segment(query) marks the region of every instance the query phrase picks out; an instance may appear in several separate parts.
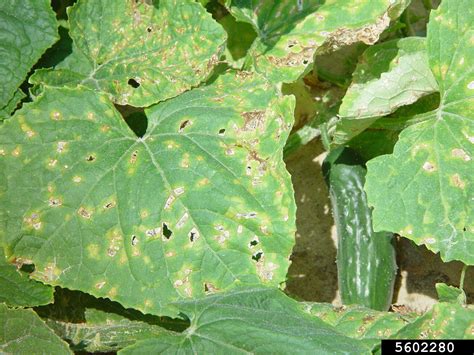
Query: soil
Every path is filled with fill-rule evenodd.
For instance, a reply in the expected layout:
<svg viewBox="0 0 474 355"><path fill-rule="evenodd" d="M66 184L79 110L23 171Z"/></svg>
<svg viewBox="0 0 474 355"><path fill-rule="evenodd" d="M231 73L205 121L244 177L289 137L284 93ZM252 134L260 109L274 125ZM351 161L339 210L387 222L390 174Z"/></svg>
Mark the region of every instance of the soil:
<svg viewBox="0 0 474 355"><path fill-rule="evenodd" d="M297 299L306 301L325 302L341 305L337 284L336 256L337 252L337 236L331 211L331 207L327 189L322 175L321 166L325 156L324 148L319 140L314 140L286 159L287 168L292 176L297 206L297 225L296 242L291 259L292 263L289 270L287 285L287 292ZM397 261L399 268L394 291L393 304L402 305L414 311L422 312L430 308L437 300L435 283L442 282L458 287L463 263L457 262L443 263L438 254L434 254L424 247L420 247L400 236L397 240ZM474 299L474 268L470 267L466 274L464 288L470 304Z"/></svg>

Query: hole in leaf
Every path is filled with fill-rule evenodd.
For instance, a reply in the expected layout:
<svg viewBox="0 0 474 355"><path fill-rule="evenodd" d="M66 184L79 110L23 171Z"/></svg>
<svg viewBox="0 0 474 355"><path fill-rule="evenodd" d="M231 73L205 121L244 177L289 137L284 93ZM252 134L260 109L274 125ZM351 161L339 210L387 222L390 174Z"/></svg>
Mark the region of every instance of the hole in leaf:
<svg viewBox="0 0 474 355"><path fill-rule="evenodd" d="M35 271L35 264L23 264L20 269L22 271L27 273L31 273Z"/></svg>
<svg viewBox="0 0 474 355"><path fill-rule="evenodd" d="M86 161L91 162L95 161L96 157L93 155L89 155L86 159Z"/></svg>
<svg viewBox="0 0 474 355"><path fill-rule="evenodd" d="M304 59L306 60L303 60L303 64L306 65L308 64L308 60Z"/></svg>
<svg viewBox="0 0 474 355"><path fill-rule="evenodd" d="M146 29L148 33L151 33L153 29L150 25L149 27L146 28L148 29Z"/></svg>
<svg viewBox="0 0 474 355"><path fill-rule="evenodd" d="M221 135L223 135L224 134L226 130L223 128L221 129L220 129L218 133Z"/></svg>
<svg viewBox="0 0 474 355"><path fill-rule="evenodd" d="M148 125L148 119L145 113L143 108L139 108L126 105L124 106L118 105L114 105L121 114L127 124L130 128L139 138L143 137L146 132Z"/></svg>
<svg viewBox="0 0 474 355"><path fill-rule="evenodd" d="M259 251L252 255L252 259L258 262L261 258L263 256L263 252Z"/></svg>
<svg viewBox="0 0 474 355"><path fill-rule="evenodd" d="M130 78L128 81L128 85L129 85L134 88L136 88L140 87L140 83L135 80L136 79Z"/></svg>
<svg viewBox="0 0 474 355"><path fill-rule="evenodd" d="M169 230L167 225L168 224L164 223L162 225L162 231L163 235L166 239L170 239L170 236L171 238L173 232L170 229Z"/></svg>
<svg viewBox="0 0 474 355"><path fill-rule="evenodd" d="M180 125L179 130L179 132L182 132L184 129L185 128L189 125L190 125L191 122L188 120L183 121Z"/></svg>
<svg viewBox="0 0 474 355"><path fill-rule="evenodd" d="M463 230L464 232L468 230L467 229L466 227L463 227Z"/></svg>
<svg viewBox="0 0 474 355"><path fill-rule="evenodd" d="M257 240L253 240L250 242L250 246L254 246L258 245L258 241Z"/></svg>
<svg viewBox="0 0 474 355"><path fill-rule="evenodd" d="M190 242L194 242L196 234L196 233L191 231L189 234L189 236Z"/></svg>
<svg viewBox="0 0 474 355"><path fill-rule="evenodd" d="M134 235L132 235L131 242L132 246L134 246L138 244L138 238Z"/></svg>

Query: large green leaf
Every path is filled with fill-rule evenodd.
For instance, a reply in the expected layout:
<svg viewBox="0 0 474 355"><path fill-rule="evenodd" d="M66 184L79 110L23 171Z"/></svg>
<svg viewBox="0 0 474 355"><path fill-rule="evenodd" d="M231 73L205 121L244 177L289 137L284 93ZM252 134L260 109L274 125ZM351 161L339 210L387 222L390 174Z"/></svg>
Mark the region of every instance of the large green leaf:
<svg viewBox="0 0 474 355"><path fill-rule="evenodd" d="M107 97L85 88L47 88L35 102L26 105L0 127L0 223L7 256L19 263L35 263L34 277L46 283L83 291L99 297L107 297L148 313L174 315L177 311L168 307L168 303L179 299L198 296L228 288L235 284L259 282L277 285L285 280L295 231L295 207L290 177L282 160L282 150L292 124L294 105L293 97L282 97L276 88L254 73L231 73L219 77L212 85L190 91L147 110L148 130L141 139L134 135Z"/></svg>
<svg viewBox="0 0 474 355"><path fill-rule="evenodd" d="M51 8L49 0L1 0L0 5L0 31L1 35L0 46L0 75L2 82L0 89L0 114L4 117L3 110L8 116L19 101L18 97L19 93L18 88L25 79L31 68L45 51L49 47L58 39L57 24L54 13Z"/></svg>
<svg viewBox="0 0 474 355"><path fill-rule="evenodd" d="M7 263L4 256L3 248L0 247L0 303L5 303L10 306L21 306L19 307L44 305L53 302L53 288L34 280L30 280L27 273L17 270L15 266Z"/></svg>
<svg viewBox="0 0 474 355"><path fill-rule="evenodd" d="M71 323L49 320L47 320L47 325L63 338L67 340L75 351L100 352L109 352L116 351L129 345L133 344L137 341L155 337L162 333L167 333L167 330L158 326L139 321L134 321L112 314L92 309L89 309L87 315L91 318L82 323Z"/></svg>
<svg viewBox="0 0 474 355"><path fill-rule="evenodd" d="M203 299L181 302L176 306L191 319L191 326L181 334L162 334L153 339L142 341L121 351L121 354L149 353L196 354L224 353L229 354L255 353L268 354L290 354L296 351L300 353L361 354L369 352L359 342L339 334L330 326L318 319L307 314L299 307L298 303L285 295L277 289L257 288L243 288L227 294L215 295Z"/></svg>
<svg viewBox="0 0 474 355"><path fill-rule="evenodd" d="M474 309L465 307L458 304L444 303L439 303L434 305L432 309L411 323L399 330L392 338L405 339L474 339Z"/></svg>
<svg viewBox="0 0 474 355"><path fill-rule="evenodd" d="M313 62L313 56L318 48L323 45L328 49L332 50L361 41L368 44L375 43L384 29L389 25L391 17L396 17L407 4L407 0L377 0L364 2L356 0L334 0L284 1L262 0L257 1L245 0L227 0L226 4L232 14L240 21L244 21L253 25L257 34L257 38L252 47L249 54L253 59L256 70L265 75L273 82L291 82L297 79L304 71L307 66Z"/></svg>
<svg viewBox="0 0 474 355"><path fill-rule="evenodd" d="M474 232L473 189L472 178L473 174L474 138L474 32L471 28L474 21L474 8L469 0L444 0L438 10L432 12L428 30L428 53L431 67L440 88L441 100L439 108L431 113L431 118L410 126L402 132L392 154L379 157L369 162L366 186L369 202L373 207L374 229L393 231L413 240L418 244L424 244L432 251L441 253L441 257L446 261L457 259L469 264L474 264Z"/></svg>
<svg viewBox="0 0 474 355"><path fill-rule="evenodd" d="M336 130L333 136L333 143L339 145L345 143L366 129L380 117L393 113L401 106L412 104L421 97L438 91L437 83L429 67L425 39L423 38L411 37L398 40L394 40L370 47L363 54L353 76L353 81L344 98L339 111L340 119L336 126Z"/></svg>
<svg viewBox="0 0 474 355"><path fill-rule="evenodd" d="M403 327L409 323L408 319L399 314L391 312L382 312L356 305L348 306L337 308L330 304L322 303L307 303L302 305L307 312L335 327L337 331L349 337L362 340L367 345L372 348L380 344L380 340L391 337Z"/></svg>
<svg viewBox="0 0 474 355"><path fill-rule="evenodd" d="M213 67L218 61L218 56L225 42L225 32L211 17L200 4L190 0L161 1L152 6L143 1L109 0L94 1L90 0L80 0L69 12L70 35L74 43L73 54L54 70L41 70L31 77L31 82L37 84L44 83L57 86L82 84L109 94L113 101L122 105L145 106L173 97L195 86L208 77Z"/></svg>
<svg viewBox="0 0 474 355"><path fill-rule="evenodd" d="M54 334L52 330L47 327L34 311L27 309L10 309L0 302L0 353L5 354L72 354L67 344Z"/></svg>

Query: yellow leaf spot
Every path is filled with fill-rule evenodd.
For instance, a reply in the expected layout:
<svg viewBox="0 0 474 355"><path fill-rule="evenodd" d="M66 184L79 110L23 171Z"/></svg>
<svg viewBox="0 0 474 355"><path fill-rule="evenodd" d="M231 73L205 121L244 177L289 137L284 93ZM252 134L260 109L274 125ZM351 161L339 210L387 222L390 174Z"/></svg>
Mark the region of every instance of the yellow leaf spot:
<svg viewBox="0 0 474 355"><path fill-rule="evenodd" d="M94 259L96 259L99 257L99 253L100 247L98 244L90 244L87 246L87 250L88 252L90 257Z"/></svg>

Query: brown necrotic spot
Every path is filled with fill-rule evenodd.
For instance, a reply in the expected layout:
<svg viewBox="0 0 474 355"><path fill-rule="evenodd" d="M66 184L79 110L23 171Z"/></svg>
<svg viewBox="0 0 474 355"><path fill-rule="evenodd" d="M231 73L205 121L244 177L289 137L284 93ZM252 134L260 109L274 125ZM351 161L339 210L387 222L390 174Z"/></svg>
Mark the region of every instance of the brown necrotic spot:
<svg viewBox="0 0 474 355"><path fill-rule="evenodd" d="M92 154L91 154L87 156L86 159L87 162L94 162L96 160L96 156Z"/></svg>
<svg viewBox="0 0 474 355"><path fill-rule="evenodd" d="M180 132L180 133L187 127L191 125L192 125L192 121L188 120L184 120L186 121L181 122L181 124L180 124L178 132Z"/></svg>
<svg viewBox="0 0 474 355"><path fill-rule="evenodd" d="M200 237L199 232L196 228L192 228L188 235L189 237L190 242L193 243Z"/></svg>
<svg viewBox="0 0 474 355"><path fill-rule="evenodd" d="M131 154L130 161L129 160L130 164L135 164L137 159L138 153L138 151L136 150Z"/></svg>
<svg viewBox="0 0 474 355"><path fill-rule="evenodd" d="M52 207L57 207L61 206L62 203L60 199L58 198L50 198L48 201L49 206Z"/></svg>
<svg viewBox="0 0 474 355"><path fill-rule="evenodd" d="M80 207L77 213L82 217L86 219L90 219L92 214L92 212L86 210L84 207Z"/></svg>

